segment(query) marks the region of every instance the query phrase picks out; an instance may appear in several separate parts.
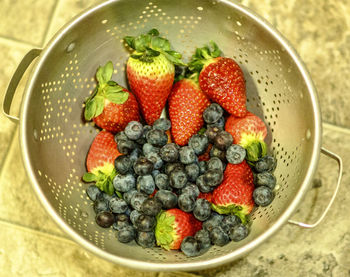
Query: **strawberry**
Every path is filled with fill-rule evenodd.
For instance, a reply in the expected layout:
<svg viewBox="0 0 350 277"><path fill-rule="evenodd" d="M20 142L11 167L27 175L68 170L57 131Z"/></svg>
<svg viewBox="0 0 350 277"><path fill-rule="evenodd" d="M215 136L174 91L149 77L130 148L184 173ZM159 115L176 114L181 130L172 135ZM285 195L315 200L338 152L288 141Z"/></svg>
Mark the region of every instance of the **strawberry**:
<svg viewBox="0 0 350 277"><path fill-rule="evenodd" d="M198 48L189 65L189 70L196 72L200 72L199 77L199 84L204 93L206 93L211 100L219 104L229 113L238 117L243 117L246 113L246 91L244 75L242 70L238 64L231 58L224 57L220 57L221 52L218 47L214 42L211 42L212 49L206 46L202 48Z"/></svg>
<svg viewBox="0 0 350 277"><path fill-rule="evenodd" d="M226 120L225 126L225 130L230 133L233 137L235 144L239 144L247 150L247 161L254 162L267 153L267 148L266 144L264 140L267 134L267 130L266 126L262 120L257 116L251 112L247 112L246 117L238 118L232 115Z"/></svg>
<svg viewBox="0 0 350 277"><path fill-rule="evenodd" d="M206 152L198 156L198 161L209 161L210 157L210 152L213 145L210 143L209 142L207 150L205 151Z"/></svg>
<svg viewBox="0 0 350 277"><path fill-rule="evenodd" d="M198 199L205 199L209 202L211 203L212 201L212 196L213 196L212 192L205 193L201 192L200 192L197 198Z"/></svg>
<svg viewBox="0 0 350 277"><path fill-rule="evenodd" d="M253 177L253 173L250 167L245 160L241 164L227 164L224 174L224 178L221 184L213 191L212 198L212 209L221 214L235 214L240 217L243 223L247 222L246 221L246 216L251 213L254 205L253 194L254 188Z"/></svg>
<svg viewBox="0 0 350 277"><path fill-rule="evenodd" d="M185 78L175 83L170 96L168 106L169 116L172 126L171 131L174 142L181 146L187 145L189 139L201 129L204 123L202 115L204 110L211 104L207 96L202 92L197 83L193 79Z"/></svg>
<svg viewBox="0 0 350 277"><path fill-rule="evenodd" d="M143 34L137 37L128 36L124 38L125 42L133 49L135 50L129 58L127 62L127 77L131 89L135 94L139 103L143 116L148 125L152 125L160 116L171 90L174 81L175 71L174 64L182 65L181 56L178 52L172 51L168 40L159 36L158 30L152 29L147 34Z"/></svg>
<svg viewBox="0 0 350 277"><path fill-rule="evenodd" d="M87 173L84 173L83 180L87 182L96 182L96 186L101 190L111 195L114 194L113 179L117 173L114 166L114 160L121 154L117 149L117 144L114 139L114 135L107 131L102 131L97 134L92 143L89 150L86 161Z"/></svg>
<svg viewBox="0 0 350 277"><path fill-rule="evenodd" d="M86 120L92 120L101 128L114 133L122 131L130 121L139 121L139 113L138 104L134 95L124 88L120 86L115 82L111 80L113 72L113 66L112 62L107 62L105 66L99 67L96 74L96 78L98 82L97 86L92 95L86 100L84 114Z"/></svg>
<svg viewBox="0 0 350 277"><path fill-rule="evenodd" d="M157 223L155 229L155 234L157 245L162 247L167 250L174 249L180 249L181 243L184 238L188 236L193 236L196 232L202 228L201 222L195 219L191 213L187 213L179 209L176 208L162 211L157 215Z"/></svg>

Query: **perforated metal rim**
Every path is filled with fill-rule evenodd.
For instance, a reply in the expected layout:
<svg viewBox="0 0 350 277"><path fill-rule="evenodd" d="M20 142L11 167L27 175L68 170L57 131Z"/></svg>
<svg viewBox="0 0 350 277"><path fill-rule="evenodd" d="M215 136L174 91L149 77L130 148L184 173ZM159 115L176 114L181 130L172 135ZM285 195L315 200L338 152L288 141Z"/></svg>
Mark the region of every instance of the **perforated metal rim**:
<svg viewBox="0 0 350 277"><path fill-rule="evenodd" d="M160 270L164 271L181 270L197 270L220 265L238 258L246 254L253 249L278 230L290 217L297 207L309 186L313 175L316 169L319 156L321 141L321 120L316 91L309 75L304 65L295 51L279 32L274 29L269 23L248 9L238 4L222 0L233 8L244 14L261 25L279 41L293 59L304 79L312 100L313 115L315 119L314 142L311 161L307 173L301 186L290 205L274 224L259 237L231 253L211 260L204 263L200 261L193 261L174 264L142 262L123 258L108 253L82 237L57 214L55 209L51 205L37 182L34 170L28 158L28 140L32 139L26 134L25 116L30 108L28 104L33 86L44 61L50 51L56 43L60 40L64 33L69 32L70 28L76 24L84 17L105 6L118 1L108 1L108 2L95 6L77 17L69 23L53 38L40 56L28 82L22 104L20 132L22 155L27 172L40 201L58 225L77 242L90 251L113 262L123 265L145 270Z"/></svg>

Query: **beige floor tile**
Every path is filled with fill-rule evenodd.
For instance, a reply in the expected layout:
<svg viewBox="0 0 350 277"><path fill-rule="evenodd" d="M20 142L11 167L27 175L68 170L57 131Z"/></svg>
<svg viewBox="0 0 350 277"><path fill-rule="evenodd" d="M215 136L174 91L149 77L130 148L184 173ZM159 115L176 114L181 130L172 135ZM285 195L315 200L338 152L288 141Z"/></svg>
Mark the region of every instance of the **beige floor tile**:
<svg viewBox="0 0 350 277"><path fill-rule="evenodd" d="M40 46L43 40L57 0L30 0L20 1L2 0L0 3L1 7L0 12L0 35L20 41L26 42Z"/></svg>

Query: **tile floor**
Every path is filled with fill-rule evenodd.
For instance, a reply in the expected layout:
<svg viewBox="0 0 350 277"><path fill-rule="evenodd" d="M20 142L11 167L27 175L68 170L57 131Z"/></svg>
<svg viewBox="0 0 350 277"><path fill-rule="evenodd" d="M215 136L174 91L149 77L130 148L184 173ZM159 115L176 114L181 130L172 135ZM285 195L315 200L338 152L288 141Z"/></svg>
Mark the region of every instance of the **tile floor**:
<svg viewBox="0 0 350 277"><path fill-rule="evenodd" d="M308 67L318 90L324 122L323 145L337 153L341 153L344 160L344 176L341 188L334 205L322 224L316 230L304 230L287 224L272 238L246 257L233 263L213 269L194 273L162 273L142 272L115 265L103 260L84 250L64 234L51 219L38 201L27 179L20 157L17 125L9 121L4 115L0 115L0 276L107 276L156 276L160 277L185 276L350 276L350 221L347 215L350 195L347 191L349 182L348 169L350 158L350 130L349 90L350 86L349 78L342 77L349 75L350 67L350 27L350 2L338 0L333 1L295 0L286 2L274 0L241 0L242 4L251 8L271 22L291 41ZM42 48L58 29L81 11L100 1L92 0L26 0L22 1L0 0L0 106L7 85L22 57L32 48ZM296 218L306 218L324 207L331 193L335 178L335 165L329 162L325 157L321 157L319 168L315 178L322 181L322 186L313 188L295 215ZM12 113L17 114L27 74L19 87L13 106Z"/></svg>

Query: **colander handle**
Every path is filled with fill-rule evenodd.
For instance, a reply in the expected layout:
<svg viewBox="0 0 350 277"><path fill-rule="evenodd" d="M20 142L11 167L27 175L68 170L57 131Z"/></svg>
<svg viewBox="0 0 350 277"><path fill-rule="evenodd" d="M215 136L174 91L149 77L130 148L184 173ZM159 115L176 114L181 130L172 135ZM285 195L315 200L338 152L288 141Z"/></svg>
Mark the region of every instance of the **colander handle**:
<svg viewBox="0 0 350 277"><path fill-rule="evenodd" d="M16 91L18 85L28 67L32 62L35 58L39 56L41 52L41 49L32 49L26 54L18 66L13 76L12 77L10 82L5 93L3 103L3 111L4 115L12 121L16 123L20 120L18 117L10 114L10 110L13 98Z"/></svg>
<svg viewBox="0 0 350 277"><path fill-rule="evenodd" d="M297 225L304 228L313 228L320 224L320 223L324 218L333 203L338 192L342 176L343 170L343 165L341 157L334 153L322 147L320 152L331 158L337 161L338 165L338 176L336 186L333 194L327 206L319 218L315 222L311 224L290 220L288 221L289 223Z"/></svg>

